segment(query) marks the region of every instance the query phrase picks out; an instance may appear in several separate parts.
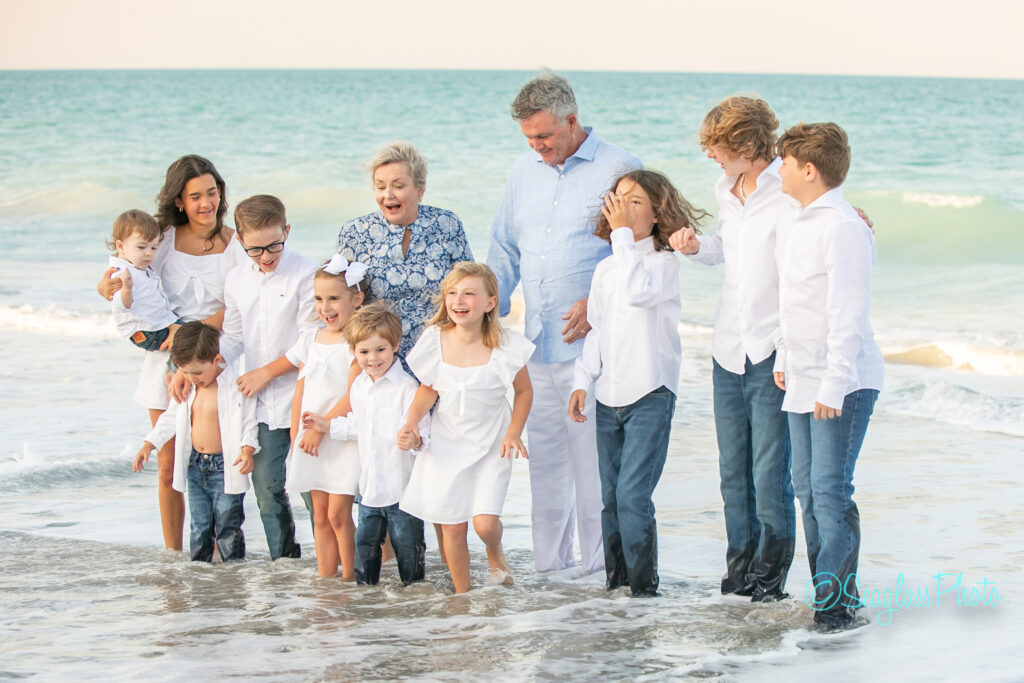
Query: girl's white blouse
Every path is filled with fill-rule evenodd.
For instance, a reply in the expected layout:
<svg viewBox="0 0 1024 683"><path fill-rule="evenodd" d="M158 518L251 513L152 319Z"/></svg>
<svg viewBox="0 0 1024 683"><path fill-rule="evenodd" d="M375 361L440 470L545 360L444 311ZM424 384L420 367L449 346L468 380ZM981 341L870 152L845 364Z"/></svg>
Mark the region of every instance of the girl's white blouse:
<svg viewBox="0 0 1024 683"><path fill-rule="evenodd" d="M174 249L175 230L173 226L166 229L152 267L159 275L173 312L184 321L200 320L215 314L224 308L224 285L227 272L236 266L250 261L235 236L231 238L224 252L219 254L191 255Z"/></svg>

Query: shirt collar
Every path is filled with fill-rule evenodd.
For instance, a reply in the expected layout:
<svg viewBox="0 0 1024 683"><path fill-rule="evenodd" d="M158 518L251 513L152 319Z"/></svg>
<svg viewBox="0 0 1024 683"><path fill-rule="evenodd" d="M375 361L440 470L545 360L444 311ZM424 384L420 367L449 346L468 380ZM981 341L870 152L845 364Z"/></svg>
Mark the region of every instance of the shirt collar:
<svg viewBox="0 0 1024 683"><path fill-rule="evenodd" d="M653 234L634 243L634 249L638 252L642 254L654 253L655 249Z"/></svg>
<svg viewBox="0 0 1024 683"><path fill-rule="evenodd" d="M286 245L282 251L280 259L277 266L274 271L267 273L261 271L257 262L247 255L245 257L249 259L251 271L259 275L265 277L271 277L277 274L285 263L286 258L288 258L289 251Z"/></svg>
<svg viewBox="0 0 1024 683"><path fill-rule="evenodd" d="M836 208L844 202L841 185L827 191L816 199L803 210L807 211L818 208Z"/></svg>
<svg viewBox="0 0 1024 683"><path fill-rule="evenodd" d="M376 382L370 381L371 386L378 384L382 381L386 380L393 384L398 384L404 371L401 362L396 355L391 365L384 375ZM370 379L367 375L366 380Z"/></svg>

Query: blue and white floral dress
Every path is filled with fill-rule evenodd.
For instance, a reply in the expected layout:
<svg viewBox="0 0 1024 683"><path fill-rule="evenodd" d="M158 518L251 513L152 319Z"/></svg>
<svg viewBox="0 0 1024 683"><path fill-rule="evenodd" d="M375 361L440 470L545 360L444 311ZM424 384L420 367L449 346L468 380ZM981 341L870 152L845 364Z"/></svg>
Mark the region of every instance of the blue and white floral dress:
<svg viewBox="0 0 1024 683"><path fill-rule="evenodd" d="M425 319L433 314L441 282L456 262L473 260L461 221L453 212L420 204L416 220L408 226L399 226L388 222L379 211L350 220L343 225L339 233L338 249L347 259L360 261L368 266L371 279L371 297L385 301L402 320L402 337L399 354L404 358L423 332ZM406 257L402 253L402 241L406 227L412 232Z"/></svg>

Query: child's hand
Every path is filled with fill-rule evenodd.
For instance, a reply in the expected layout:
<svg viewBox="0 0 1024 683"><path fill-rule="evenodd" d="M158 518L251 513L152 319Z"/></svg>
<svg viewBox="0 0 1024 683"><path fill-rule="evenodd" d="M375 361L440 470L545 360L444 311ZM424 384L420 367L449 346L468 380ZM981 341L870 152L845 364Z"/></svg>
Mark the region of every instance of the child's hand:
<svg viewBox="0 0 1024 683"><path fill-rule="evenodd" d="M181 326L173 322L168 328L169 332L168 336L158 349L164 351L170 351L173 341L173 339L177 331Z"/></svg>
<svg viewBox="0 0 1024 683"><path fill-rule="evenodd" d="M813 415L815 420L827 420L841 416L842 412L841 409L836 409L818 402L816 401Z"/></svg>
<svg viewBox="0 0 1024 683"><path fill-rule="evenodd" d="M237 385L241 393L248 397L255 397L272 379L270 373L263 367L246 373L237 379Z"/></svg>
<svg viewBox="0 0 1024 683"><path fill-rule="evenodd" d="M517 458L521 456L528 459L528 453L521 440L521 435L517 434L507 433L501 444L501 457Z"/></svg>
<svg viewBox="0 0 1024 683"><path fill-rule="evenodd" d="M631 202L626 198L613 192L609 192L605 197L604 203L601 210L608 222L612 230L622 227L632 227L635 217L635 211Z"/></svg>
<svg viewBox="0 0 1024 683"><path fill-rule="evenodd" d="M301 420L302 428L309 431L314 431L322 434L326 434L330 432L330 421L315 413L306 411L301 414Z"/></svg>
<svg viewBox="0 0 1024 683"><path fill-rule="evenodd" d="M120 277L112 277L117 273L118 268L112 266L105 271L101 280L97 285L97 292L102 296L109 301L113 298L114 294L122 288L123 284Z"/></svg>
<svg viewBox="0 0 1024 683"><path fill-rule="evenodd" d="M155 448L155 446L147 441L143 445L133 459L132 468L133 472L139 472L143 471L143 463L147 463L152 452Z"/></svg>
<svg viewBox="0 0 1024 683"><path fill-rule="evenodd" d="M786 390L785 373L783 372L774 372L773 374L774 382L778 388L784 391Z"/></svg>
<svg viewBox="0 0 1024 683"><path fill-rule="evenodd" d="M324 434L313 430L308 430L304 432L299 444L299 448L305 453L317 458L319 454L318 449L319 445L324 437Z"/></svg>
<svg viewBox="0 0 1024 683"><path fill-rule="evenodd" d="M119 278L122 284L120 289L122 302L125 308L131 308L133 301L133 297L132 280L130 272L128 268L125 268L120 271Z"/></svg>
<svg viewBox="0 0 1024 683"><path fill-rule="evenodd" d="M574 422L581 423L585 422L587 418L582 413L585 404L586 392L581 389L576 389L570 396L568 408L568 412L570 417Z"/></svg>
<svg viewBox="0 0 1024 683"><path fill-rule="evenodd" d="M694 229L690 227L685 227L669 235L669 245L676 251L683 254L688 255L696 254L699 250L700 244Z"/></svg>
<svg viewBox="0 0 1024 683"><path fill-rule="evenodd" d="M412 450L418 448L422 445L422 440L419 434L418 425L410 425L406 424L400 429L397 435L397 445L400 450Z"/></svg>
<svg viewBox="0 0 1024 683"><path fill-rule="evenodd" d="M252 472L254 468L254 448L250 446L243 446L240 455L232 464L234 466L239 466L239 473L244 475Z"/></svg>
<svg viewBox="0 0 1024 683"><path fill-rule="evenodd" d="M183 371L179 368L168 383L168 391L173 400L179 404L184 402L187 398L189 391L190 383Z"/></svg>

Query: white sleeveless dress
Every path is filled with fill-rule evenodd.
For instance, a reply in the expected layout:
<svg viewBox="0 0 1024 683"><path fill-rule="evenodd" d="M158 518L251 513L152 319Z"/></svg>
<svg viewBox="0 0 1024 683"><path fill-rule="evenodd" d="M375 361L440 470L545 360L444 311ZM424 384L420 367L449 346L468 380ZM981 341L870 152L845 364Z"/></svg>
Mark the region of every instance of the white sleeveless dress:
<svg viewBox="0 0 1024 683"><path fill-rule="evenodd" d="M306 454L297 446L305 431L300 426L292 449L291 460L286 469L286 490L295 493L317 490L335 494L357 495L360 476L360 465L357 443L353 441L337 441L326 434L320 443L317 456ZM347 343L325 345L315 341L316 331L308 331L301 336L287 355L300 359L303 365L298 379L305 379L300 409L323 415L346 394L349 371L353 357Z"/></svg>
<svg viewBox="0 0 1024 683"><path fill-rule="evenodd" d="M427 522L445 524L456 524L469 521L478 514L500 515L510 481L512 458L501 458L500 446L510 423L514 378L533 353L534 345L517 332L505 330L503 343L492 351L489 361L483 365L463 368L447 364L442 359L439 326L427 327L407 358L409 366L422 383L432 386L439 393L439 402L432 417L429 448L416 457L409 482L399 504L402 510Z"/></svg>

